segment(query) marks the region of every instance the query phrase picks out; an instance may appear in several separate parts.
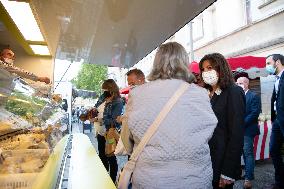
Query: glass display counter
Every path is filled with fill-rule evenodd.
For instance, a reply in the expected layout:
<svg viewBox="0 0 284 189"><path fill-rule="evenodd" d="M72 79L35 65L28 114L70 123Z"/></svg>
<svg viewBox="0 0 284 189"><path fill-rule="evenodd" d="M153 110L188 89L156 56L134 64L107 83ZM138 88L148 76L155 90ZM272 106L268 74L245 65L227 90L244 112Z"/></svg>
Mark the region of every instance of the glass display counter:
<svg viewBox="0 0 284 189"><path fill-rule="evenodd" d="M94 147L87 135L81 134L69 134L70 128L68 119L68 115L62 107L60 95L51 95L50 89L45 86L39 86L35 83L31 84L12 76L0 69L0 189L48 189L71 188L75 189L86 188L102 188L115 189L115 186L108 174L96 152Z"/></svg>
<svg viewBox="0 0 284 189"><path fill-rule="evenodd" d="M50 86L36 83L28 83L4 70L0 70L0 189L28 188L32 188L39 175L48 167L55 167L51 173L49 169L49 174L57 175L65 149L67 141L69 129L68 114L61 108L61 99L59 95L51 95ZM56 157L54 160L54 149L56 149ZM54 178L52 182L57 182Z"/></svg>

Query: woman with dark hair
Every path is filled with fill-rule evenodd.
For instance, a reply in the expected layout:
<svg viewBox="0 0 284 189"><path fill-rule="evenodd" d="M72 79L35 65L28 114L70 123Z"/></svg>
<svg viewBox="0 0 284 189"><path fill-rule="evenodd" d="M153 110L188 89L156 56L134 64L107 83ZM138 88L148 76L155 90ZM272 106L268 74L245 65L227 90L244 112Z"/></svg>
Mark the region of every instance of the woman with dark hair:
<svg viewBox="0 0 284 189"><path fill-rule="evenodd" d="M230 68L224 56L218 53L212 53L204 56L199 63L202 79L208 91L212 108L218 120L217 126L209 143L213 170L213 188L217 189L221 188L232 189L234 182L237 178L240 171L240 164L243 145L244 130L245 106L245 96L243 90L235 84Z"/></svg>
<svg viewBox="0 0 284 189"><path fill-rule="evenodd" d="M105 102L105 106L103 114L103 119L101 120L94 120L97 121L101 121L103 129L99 132L97 136L98 146L99 156L104 165L106 169L106 170L110 172L110 176L115 183L116 179L118 168L116 156L113 154L109 155L106 155L105 150L106 143L105 134L112 128L120 129L121 124L116 121L117 117L121 115L123 107L123 103L120 97L119 89L117 85L113 79L109 79L104 81L102 85L102 89L104 92L102 96L104 97L99 99L103 102Z"/></svg>

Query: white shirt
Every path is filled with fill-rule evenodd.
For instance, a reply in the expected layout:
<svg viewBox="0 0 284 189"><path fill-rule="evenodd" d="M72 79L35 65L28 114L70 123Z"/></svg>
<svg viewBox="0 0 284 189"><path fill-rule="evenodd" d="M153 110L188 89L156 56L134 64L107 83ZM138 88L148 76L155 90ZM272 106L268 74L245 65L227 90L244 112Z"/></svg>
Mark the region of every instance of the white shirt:
<svg viewBox="0 0 284 189"><path fill-rule="evenodd" d="M90 124L90 122L91 121L87 120L83 123L86 124Z"/></svg>
<svg viewBox="0 0 284 189"><path fill-rule="evenodd" d="M277 76L275 84L275 89L277 95L279 84L280 79L284 70L283 70L278 74L277 75Z"/></svg>
<svg viewBox="0 0 284 189"><path fill-rule="evenodd" d="M222 92L223 91L219 88L217 88L214 93L219 96ZM214 94L211 96L209 95L211 94L210 90L207 90L209 96L211 99Z"/></svg>
<svg viewBox="0 0 284 189"><path fill-rule="evenodd" d="M279 82L281 77L284 70L281 71L281 72L277 74L276 81L274 87L275 87L276 97L277 97L278 90L279 86ZM274 109L276 112L276 100L274 103Z"/></svg>

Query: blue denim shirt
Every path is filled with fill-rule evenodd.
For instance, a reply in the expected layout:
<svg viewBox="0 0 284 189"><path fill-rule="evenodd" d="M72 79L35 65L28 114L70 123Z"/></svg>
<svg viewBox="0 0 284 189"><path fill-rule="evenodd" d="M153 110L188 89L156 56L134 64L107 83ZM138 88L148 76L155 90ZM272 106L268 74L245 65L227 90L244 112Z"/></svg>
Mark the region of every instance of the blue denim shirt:
<svg viewBox="0 0 284 189"><path fill-rule="evenodd" d="M103 116L103 124L107 131L112 125L116 126L114 127L118 129L122 126L120 124L116 122L116 118L121 115L123 107L123 103L121 99L122 98L118 98L116 99L115 99L111 102L105 104L105 106Z"/></svg>

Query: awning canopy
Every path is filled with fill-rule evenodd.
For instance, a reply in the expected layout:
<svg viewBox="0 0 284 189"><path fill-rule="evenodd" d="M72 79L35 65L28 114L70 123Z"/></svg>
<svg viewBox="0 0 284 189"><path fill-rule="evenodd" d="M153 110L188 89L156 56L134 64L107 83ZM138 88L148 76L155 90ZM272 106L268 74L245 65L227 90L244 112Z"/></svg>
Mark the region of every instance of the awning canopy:
<svg viewBox="0 0 284 189"><path fill-rule="evenodd" d="M261 76L267 76L267 74L265 70L265 62L266 58L264 57L244 56L242 57L228 58L227 60L233 72L237 72L241 73L242 72L247 74L249 78L254 79ZM200 72L199 67L199 63L194 61L188 67L190 71L196 74L199 74Z"/></svg>
<svg viewBox="0 0 284 189"><path fill-rule="evenodd" d="M227 60L233 72L245 72L248 74L249 78L254 78L262 76L266 76L268 74L265 72L266 58L264 57L260 57L246 56L242 56L244 57L240 57L228 58ZM199 74L200 72L199 67L199 63L194 61L189 65L189 69L194 73Z"/></svg>
<svg viewBox="0 0 284 189"><path fill-rule="evenodd" d="M30 3L30 4L42 31L44 31L46 41L53 57L59 59L75 61L81 61L85 63L102 64L111 66L128 67L132 66L166 40L210 5L217 0L189 0L185 1L165 0L99 0L50 0L46 1L40 0L22 0ZM3 37L1 37L0 44L12 44ZM0 25L2 24L0 18Z"/></svg>
<svg viewBox="0 0 284 189"><path fill-rule="evenodd" d="M124 88L120 90L120 94L128 94L130 90L130 87L125 87L127 88Z"/></svg>
<svg viewBox="0 0 284 189"><path fill-rule="evenodd" d="M243 56L245 57L228 58L227 60L230 65L232 70L235 71L239 68L242 68L246 70L253 68L264 68L266 64L266 58L264 57L259 57L247 56Z"/></svg>

